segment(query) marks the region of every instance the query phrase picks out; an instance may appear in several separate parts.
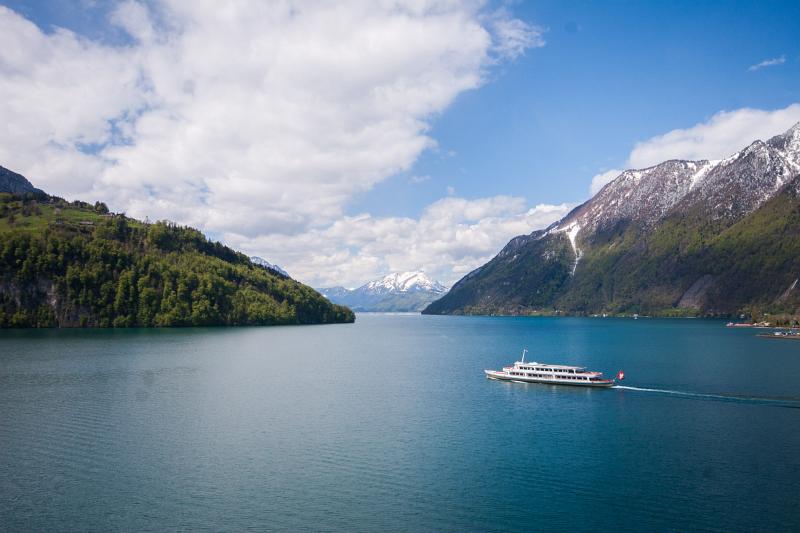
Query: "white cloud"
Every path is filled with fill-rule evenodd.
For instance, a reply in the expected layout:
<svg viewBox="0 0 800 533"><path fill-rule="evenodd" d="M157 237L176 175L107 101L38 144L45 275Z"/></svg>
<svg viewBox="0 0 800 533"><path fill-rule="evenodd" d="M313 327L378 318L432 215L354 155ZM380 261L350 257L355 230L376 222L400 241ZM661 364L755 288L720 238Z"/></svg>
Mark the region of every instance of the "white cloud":
<svg viewBox="0 0 800 533"><path fill-rule="evenodd" d="M784 132L800 121L800 103L795 103L784 108L770 111L748 108L718 112L706 121L684 129L677 129L635 144L625 164L625 168L646 168L671 159L695 160L710 159L722 159L733 154L757 140L764 140ZM606 184L618 176L623 171L617 170L611 170L593 176L590 191L593 196Z"/></svg>
<svg viewBox="0 0 800 533"><path fill-rule="evenodd" d="M784 132L800 120L800 104L795 103L785 108L772 111L744 108L732 111L723 111L716 114L707 121L685 129L678 129L636 144L628 159L628 168L643 168L671 159L684 159L691 160L724 158L747 146L757 139L765 140L773 136Z"/></svg>
<svg viewBox="0 0 800 533"><path fill-rule="evenodd" d="M519 19L512 18L506 9L501 9L494 12L489 18L489 22L496 36L494 51L501 59L514 59L523 54L528 48L544 46L543 32L541 28L531 25Z"/></svg>
<svg viewBox="0 0 800 533"><path fill-rule="evenodd" d="M391 271L422 269L433 277L447 283L453 283L470 271L491 259L512 237L545 227L568 213L572 205L538 205L529 209L524 198L502 196L471 200L455 197L444 198L428 206L419 218L395 217L375 217L368 214L341 218L328 227L303 233L298 236L262 236L251 238L236 234L227 234L224 239L253 254L268 250L293 276L319 287L335 285L356 286ZM315 250L310 258L308 250Z"/></svg>
<svg viewBox="0 0 800 533"><path fill-rule="evenodd" d="M590 188L590 192L592 196L599 192L606 184L612 181L624 171L617 169L613 169L597 174L592 178Z"/></svg>
<svg viewBox="0 0 800 533"><path fill-rule="evenodd" d="M774 58L764 60L756 64L752 65L748 68L748 71L756 71L766 67L775 66L780 65L785 63L786 59L785 55L781 55L781 56Z"/></svg>
<svg viewBox="0 0 800 533"><path fill-rule="evenodd" d="M138 217L167 218L220 235L238 235L241 242L260 242L259 254L301 272L304 264L329 266L345 256L353 269L369 270L375 259L361 259L338 228L361 226L343 215L348 200L392 175L408 170L423 151L437 146L428 133L431 121L461 93L482 86L491 67L543 44L541 30L513 17L508 10L491 11L482 1L379 0L270 2L244 1L223 5L211 0L155 0L146 3L126 0L114 9L109 22L132 37L131 43L121 47L91 40L61 28L47 33L10 9L0 6L0 113L7 127L0 130L0 163L26 175L39 187L66 197L108 201L110 207ZM303 248L303 243L320 235L341 241L323 249ZM271 242L297 242L296 250L272 253ZM393 255L390 264L414 264L400 258L406 250L387 248L382 252ZM522 216L516 211L509 215L513 221Z"/></svg>

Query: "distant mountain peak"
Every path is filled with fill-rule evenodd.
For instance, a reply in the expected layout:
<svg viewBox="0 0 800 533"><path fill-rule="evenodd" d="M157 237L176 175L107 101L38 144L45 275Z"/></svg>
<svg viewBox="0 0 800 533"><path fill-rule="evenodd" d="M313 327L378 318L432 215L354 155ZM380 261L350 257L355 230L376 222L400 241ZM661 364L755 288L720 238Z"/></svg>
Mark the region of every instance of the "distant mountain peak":
<svg viewBox="0 0 800 533"><path fill-rule="evenodd" d="M421 271L408 271L391 273L351 290L342 287L322 288L318 291L335 303L346 305L357 311L390 311L394 312L419 311L433 301L447 292L447 287L441 283L431 279Z"/></svg>
<svg viewBox="0 0 800 533"><path fill-rule="evenodd" d="M800 121L796 123L784 133L784 135L799 136L800 136Z"/></svg>
<svg viewBox="0 0 800 533"><path fill-rule="evenodd" d="M279 266L268 261L260 257L256 256L251 256L250 258L251 262L257 265L270 269L279 273L289 278L292 278L286 271Z"/></svg>
<svg viewBox="0 0 800 533"><path fill-rule="evenodd" d="M431 280L423 271L409 271L403 272L390 273L379 279L371 281L364 286L369 290L376 291L393 292L429 291L428 292L442 293L448 289L442 284L437 281Z"/></svg>

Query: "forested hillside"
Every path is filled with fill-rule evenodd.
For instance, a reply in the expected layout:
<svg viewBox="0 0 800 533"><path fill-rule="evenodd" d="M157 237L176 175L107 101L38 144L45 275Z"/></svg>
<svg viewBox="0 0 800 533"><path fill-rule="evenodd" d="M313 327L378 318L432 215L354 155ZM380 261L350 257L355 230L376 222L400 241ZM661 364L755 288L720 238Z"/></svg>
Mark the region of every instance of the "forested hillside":
<svg viewBox="0 0 800 533"><path fill-rule="evenodd" d="M38 192L20 194L0 193L0 327L124 327L298 324L352 322L355 316L348 308L332 304L313 289L271 270L252 263L248 257L217 242L210 242L200 231L166 222L145 223L117 214L110 214L103 203L69 202Z"/></svg>

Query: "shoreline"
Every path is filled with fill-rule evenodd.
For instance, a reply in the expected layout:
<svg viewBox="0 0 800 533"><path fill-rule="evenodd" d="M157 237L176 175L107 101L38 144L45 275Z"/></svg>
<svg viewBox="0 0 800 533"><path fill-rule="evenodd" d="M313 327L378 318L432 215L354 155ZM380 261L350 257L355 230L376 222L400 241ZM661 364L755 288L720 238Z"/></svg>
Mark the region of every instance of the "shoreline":
<svg viewBox="0 0 800 533"><path fill-rule="evenodd" d="M800 334L783 334L779 335L773 334L772 335L766 334L757 334L756 337L774 339L796 340L800 340Z"/></svg>

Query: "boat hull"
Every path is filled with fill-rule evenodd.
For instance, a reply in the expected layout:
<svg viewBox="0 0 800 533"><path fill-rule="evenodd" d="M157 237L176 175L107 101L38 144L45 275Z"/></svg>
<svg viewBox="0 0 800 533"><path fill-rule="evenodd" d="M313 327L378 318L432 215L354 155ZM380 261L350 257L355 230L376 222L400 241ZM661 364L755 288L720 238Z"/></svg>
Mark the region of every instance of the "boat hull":
<svg viewBox="0 0 800 533"><path fill-rule="evenodd" d="M615 383L614 380L585 381L581 382L575 381L571 382L567 380L554 379L520 376L513 376L501 371L485 370L486 377L490 379L528 383L534 383L552 385L574 386L581 387L604 388L612 387Z"/></svg>

